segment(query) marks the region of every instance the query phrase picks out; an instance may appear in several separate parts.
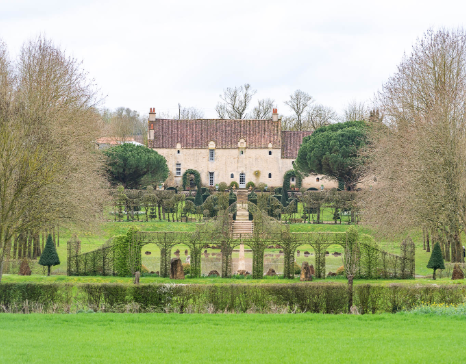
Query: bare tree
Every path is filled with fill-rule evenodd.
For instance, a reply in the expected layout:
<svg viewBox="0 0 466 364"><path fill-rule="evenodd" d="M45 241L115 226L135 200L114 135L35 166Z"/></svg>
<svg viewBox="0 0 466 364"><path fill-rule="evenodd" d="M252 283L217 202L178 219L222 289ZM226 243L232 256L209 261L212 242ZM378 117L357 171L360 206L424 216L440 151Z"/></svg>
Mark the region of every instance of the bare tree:
<svg viewBox="0 0 466 364"><path fill-rule="evenodd" d="M379 107L384 116L383 123L372 123L373 148L370 152L370 175L377 180L372 191L365 194L363 202L365 221L388 235L401 234L410 229L422 227L430 231L433 242L440 242L446 261L462 262L461 235L466 225L466 103L466 33L462 30L454 31L440 30L436 32L429 30L413 47L411 55L403 59L396 72L384 85L378 96Z"/></svg>
<svg viewBox="0 0 466 364"><path fill-rule="evenodd" d="M336 112L332 108L324 106L319 104L320 105L312 105L306 114L305 120L303 123L306 130L314 131L320 127L328 125L334 123L338 121L338 116Z"/></svg>
<svg viewBox="0 0 466 364"><path fill-rule="evenodd" d="M99 115L96 109L97 94L93 87L93 83L82 69L80 63L68 56L46 39L40 37L23 45L17 61L13 64L9 61L4 45L0 45L0 268L1 281L3 262L13 237L32 229L41 229L45 224L54 225L59 221L62 226L72 224L89 230L98 223L105 198L105 180L102 174L99 153L95 153L94 141L99 135Z"/></svg>
<svg viewBox="0 0 466 364"><path fill-rule="evenodd" d="M304 113L306 112L313 101L311 96L305 92L298 89L291 95L289 100L284 102L294 111L296 120L295 123L296 124L295 129L298 130L303 130L303 126L302 119Z"/></svg>
<svg viewBox="0 0 466 364"><path fill-rule="evenodd" d="M200 119L204 118L204 112L201 110L194 107L183 107L179 104L178 103L179 109L178 115L174 118L179 119Z"/></svg>
<svg viewBox="0 0 466 364"><path fill-rule="evenodd" d="M251 114L252 119L271 119L272 117L273 109L275 105L275 101L271 99L267 98L268 99L264 99L258 100L258 105L253 108L252 115Z"/></svg>
<svg viewBox="0 0 466 364"><path fill-rule="evenodd" d="M344 121L360 121L367 120L369 115L369 111L365 103L363 102L358 102L354 99L353 101L349 103L344 111L343 120Z"/></svg>
<svg viewBox="0 0 466 364"><path fill-rule="evenodd" d="M228 118L231 119L243 119L247 118L247 109L253 97L257 90L252 90L250 84L245 84L245 85L237 87L225 89L223 93L220 97L223 102L219 102L216 107L216 111L219 118L224 119Z"/></svg>

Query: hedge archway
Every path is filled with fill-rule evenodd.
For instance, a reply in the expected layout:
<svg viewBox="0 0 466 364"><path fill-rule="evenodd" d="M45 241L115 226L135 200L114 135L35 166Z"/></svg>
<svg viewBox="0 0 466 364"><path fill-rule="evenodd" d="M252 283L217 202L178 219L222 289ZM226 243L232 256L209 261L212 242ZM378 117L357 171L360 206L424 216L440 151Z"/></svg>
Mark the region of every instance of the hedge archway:
<svg viewBox="0 0 466 364"><path fill-rule="evenodd" d="M201 182L200 175L198 171L193 169L189 169L185 171L182 177L182 184L183 190L186 190L186 186L188 185L188 176L192 174L193 176L194 174L194 181L198 189L202 188L201 187Z"/></svg>
<svg viewBox="0 0 466 364"><path fill-rule="evenodd" d="M302 184L302 175L294 170L289 170L284 174L283 189L286 189L286 191L289 191L290 187L290 179L291 177L295 177L296 178L296 182L295 185L297 188L301 188Z"/></svg>

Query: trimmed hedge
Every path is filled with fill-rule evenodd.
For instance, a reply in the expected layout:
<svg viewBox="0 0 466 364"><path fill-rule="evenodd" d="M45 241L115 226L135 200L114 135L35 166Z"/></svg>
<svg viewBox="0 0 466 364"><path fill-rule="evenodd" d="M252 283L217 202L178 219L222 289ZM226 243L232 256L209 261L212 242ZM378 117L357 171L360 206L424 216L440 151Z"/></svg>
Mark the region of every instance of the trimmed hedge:
<svg viewBox="0 0 466 364"><path fill-rule="evenodd" d="M346 284L319 283L269 284L258 284L188 285L180 284L144 284L138 285L116 284L82 284L76 285L52 283L41 284L31 283L1 283L0 288L0 312L76 312L83 309L105 312L180 312L195 313L233 312L237 313L252 312L283 312L344 313L348 312L348 289ZM463 302L466 286L410 286L394 284L387 286L365 284L354 286L354 303L362 314L368 313L395 312L409 310L423 302L457 304Z"/></svg>

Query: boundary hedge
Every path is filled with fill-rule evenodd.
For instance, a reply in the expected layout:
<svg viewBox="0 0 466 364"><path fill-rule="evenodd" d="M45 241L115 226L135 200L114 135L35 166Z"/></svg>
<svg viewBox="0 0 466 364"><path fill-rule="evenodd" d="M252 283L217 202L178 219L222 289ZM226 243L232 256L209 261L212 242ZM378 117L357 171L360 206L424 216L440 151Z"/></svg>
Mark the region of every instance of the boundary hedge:
<svg viewBox="0 0 466 364"><path fill-rule="evenodd" d="M291 312L295 313L303 312L335 314L348 312L348 286L344 284L300 283L290 284L265 284L255 285L251 284L209 285L153 284L130 285L124 284L83 284L77 285L53 283L40 284L34 283L1 283L0 288L0 312L37 313L66 313L90 310L104 312L160 312L191 313L236 313L259 312L264 313ZM465 285L450 286L404 286L396 284L386 286L366 284L356 286L354 292L354 303L362 314L369 313L397 312L411 309L423 303L437 303L458 304L463 302L466 291Z"/></svg>

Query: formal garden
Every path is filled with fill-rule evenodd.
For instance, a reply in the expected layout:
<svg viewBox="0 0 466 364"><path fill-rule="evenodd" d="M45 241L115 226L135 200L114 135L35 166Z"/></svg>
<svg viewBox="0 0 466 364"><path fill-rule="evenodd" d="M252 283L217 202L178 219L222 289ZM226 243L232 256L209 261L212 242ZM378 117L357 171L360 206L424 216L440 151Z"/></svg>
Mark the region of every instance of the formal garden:
<svg viewBox="0 0 466 364"><path fill-rule="evenodd" d="M450 74L465 76L453 85L431 85L415 72L427 72L432 59L458 57L457 49L466 49L465 34L444 31L426 33L429 43L419 42L386 85L377 106L356 117L349 112L342 122L319 124L303 138L300 113L291 127L287 118L277 121L278 131L297 131L299 150L280 186L269 186L260 180L260 170L248 183L222 182L202 181L197 169L175 166L176 181L166 159L154 149L128 139L128 135L154 139L154 130L131 109L99 110L95 87L79 64L42 36L26 43L18 60L12 61L0 41L0 362L244 362L274 361L305 362L464 362L461 348L465 340L466 286L464 282L466 225L466 133L457 115L464 115L464 89L455 89L466 78L466 72L456 70L434 80L449 80ZM218 111L233 115L226 101L229 93L245 97L250 85L225 90ZM98 138L112 129L114 146L102 150ZM304 178L318 178L322 188L303 188ZM288 106L298 97L311 97L298 89L287 102ZM338 188L326 189L320 177L331 179ZM462 45L451 52L444 52L453 44Z"/></svg>

